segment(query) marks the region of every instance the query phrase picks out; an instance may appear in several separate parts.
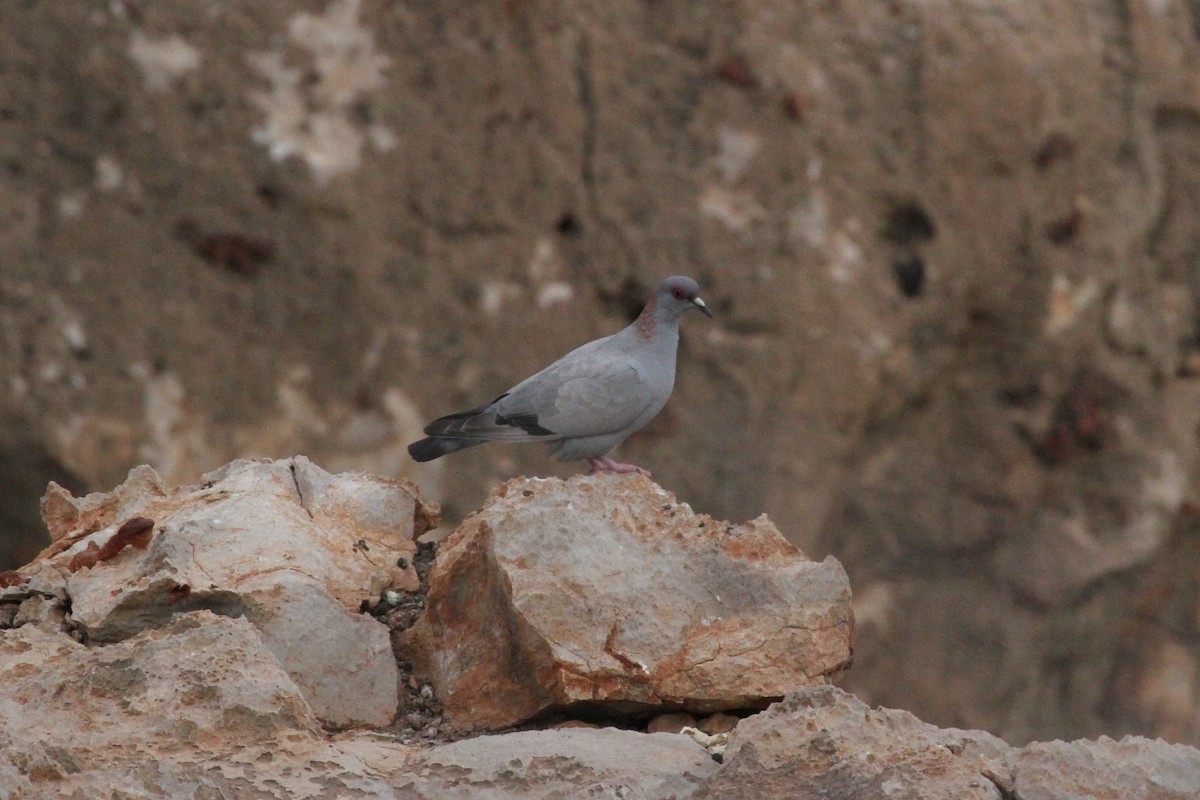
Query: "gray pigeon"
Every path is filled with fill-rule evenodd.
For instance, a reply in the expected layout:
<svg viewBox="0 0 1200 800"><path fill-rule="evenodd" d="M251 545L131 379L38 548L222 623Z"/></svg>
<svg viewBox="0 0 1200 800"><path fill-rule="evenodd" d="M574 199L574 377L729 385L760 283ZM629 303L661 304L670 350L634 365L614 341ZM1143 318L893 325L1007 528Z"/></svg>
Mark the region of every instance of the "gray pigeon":
<svg viewBox="0 0 1200 800"><path fill-rule="evenodd" d="M427 437L407 447L414 460L422 462L490 441L539 441L551 443L554 456L561 461L588 459L592 472L649 473L636 465L618 463L605 455L652 419L662 409L674 388L679 316L695 308L711 318L712 314L698 295L699 286L691 277L676 276L663 279L636 320L624 330L581 346L485 405L437 419L424 428Z"/></svg>

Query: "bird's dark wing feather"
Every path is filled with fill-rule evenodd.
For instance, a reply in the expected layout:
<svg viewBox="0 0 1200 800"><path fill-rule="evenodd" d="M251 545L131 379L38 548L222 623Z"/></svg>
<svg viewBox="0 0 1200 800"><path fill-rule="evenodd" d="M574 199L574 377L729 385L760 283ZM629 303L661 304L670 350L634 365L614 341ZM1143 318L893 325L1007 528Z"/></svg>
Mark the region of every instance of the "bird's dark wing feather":
<svg viewBox="0 0 1200 800"><path fill-rule="evenodd" d="M424 430L427 435L432 436L482 440L499 440L522 441L558 438L554 432L539 425L536 416L522 413L500 414L496 408L506 395L502 395L493 402L437 419L427 425Z"/></svg>

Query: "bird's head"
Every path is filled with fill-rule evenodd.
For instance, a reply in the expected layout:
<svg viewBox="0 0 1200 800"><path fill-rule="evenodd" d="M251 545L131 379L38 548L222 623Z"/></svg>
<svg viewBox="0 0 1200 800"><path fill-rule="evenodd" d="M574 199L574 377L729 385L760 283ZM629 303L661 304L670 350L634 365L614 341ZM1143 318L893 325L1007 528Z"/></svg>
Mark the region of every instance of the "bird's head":
<svg viewBox="0 0 1200 800"><path fill-rule="evenodd" d="M656 295L657 306L661 310L677 316L693 308L698 309L707 316L711 318L712 314L705 303L699 296L699 286L694 279L684 276L672 276L662 281L657 290Z"/></svg>

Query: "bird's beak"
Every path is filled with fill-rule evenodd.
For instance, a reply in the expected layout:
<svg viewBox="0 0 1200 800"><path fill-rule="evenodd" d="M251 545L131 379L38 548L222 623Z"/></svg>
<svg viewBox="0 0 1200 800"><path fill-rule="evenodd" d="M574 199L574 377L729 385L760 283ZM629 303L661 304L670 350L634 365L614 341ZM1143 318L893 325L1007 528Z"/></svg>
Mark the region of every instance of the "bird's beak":
<svg viewBox="0 0 1200 800"><path fill-rule="evenodd" d="M703 300L698 297L691 301L696 308L710 318L714 317Z"/></svg>

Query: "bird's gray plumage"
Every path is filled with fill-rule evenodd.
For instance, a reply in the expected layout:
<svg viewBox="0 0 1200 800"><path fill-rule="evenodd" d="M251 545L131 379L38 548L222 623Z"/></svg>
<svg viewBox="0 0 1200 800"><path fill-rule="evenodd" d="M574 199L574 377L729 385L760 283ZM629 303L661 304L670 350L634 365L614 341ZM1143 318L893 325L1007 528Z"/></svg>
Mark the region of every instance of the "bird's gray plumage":
<svg viewBox="0 0 1200 800"><path fill-rule="evenodd" d="M409 446L409 452L416 461L428 461L454 451L491 441L542 441L550 443L558 460L590 459L595 470L629 467L602 458L628 436L643 427L663 408L674 387L679 315L693 308L712 316L698 294L698 286L692 278L674 276L661 282L636 321L623 330L579 347L485 405L437 419L424 428L428 437Z"/></svg>

